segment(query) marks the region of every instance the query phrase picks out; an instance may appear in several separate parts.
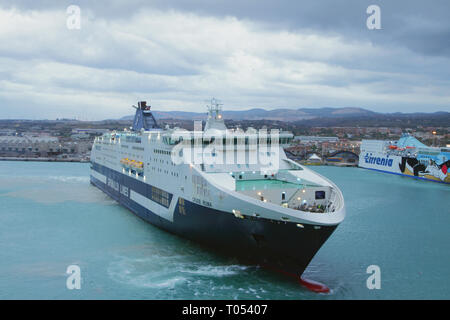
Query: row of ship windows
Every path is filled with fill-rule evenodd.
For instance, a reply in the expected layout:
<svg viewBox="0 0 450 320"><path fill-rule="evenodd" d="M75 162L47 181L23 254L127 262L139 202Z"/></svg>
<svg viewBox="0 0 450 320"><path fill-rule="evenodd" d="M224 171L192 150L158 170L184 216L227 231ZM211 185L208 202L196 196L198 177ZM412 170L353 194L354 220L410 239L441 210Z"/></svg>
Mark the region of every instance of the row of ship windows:
<svg viewBox="0 0 450 320"><path fill-rule="evenodd" d="M17 148L9 147L2 147L1 150L4 151L19 151L19 149L21 149L21 151L25 151L27 149L28 151L32 151L34 149L30 147L29 148L19 148L15 147ZM35 151L39 151L39 148L35 148ZM52 152L52 149L49 149L50 152Z"/></svg>
<svg viewBox="0 0 450 320"><path fill-rule="evenodd" d="M169 170L164 170L160 168L152 167L152 170L156 172L163 173L168 175L169 174ZM179 177L179 174L175 172L171 171L170 172L171 176L175 177ZM185 179L187 179L187 176L185 176Z"/></svg>
<svg viewBox="0 0 450 320"><path fill-rule="evenodd" d="M238 137L234 137L227 137L229 138L223 137L222 140L222 145L243 145L256 144L256 143L260 144L264 144L271 145L272 141L272 136L262 137L258 137L260 138L254 137L250 138L247 136L242 136ZM202 138L196 139L186 139L183 143L188 145L190 142L191 146L198 145L208 145L213 143L217 140L219 143L221 138L215 139L217 138L213 137L209 140L203 139ZM274 143L285 144L289 144L293 138L289 137L274 138ZM164 142L170 145L178 144L183 141L183 137L179 137L175 139L163 139Z"/></svg>
<svg viewBox="0 0 450 320"><path fill-rule="evenodd" d="M164 206L168 207L169 205L169 194L165 191L161 189L154 187L152 187L152 189L151 196L154 201Z"/></svg>
<svg viewBox="0 0 450 320"><path fill-rule="evenodd" d="M163 163L164 165L164 163L169 164L169 161L166 160L166 161L162 159L154 158L153 159L154 162L158 162L159 159L159 163ZM175 166L175 162L174 164L171 160L170 164L173 166ZM149 160L151 161L152 159L150 156ZM148 165L150 164L148 163L147 163Z"/></svg>
<svg viewBox="0 0 450 320"><path fill-rule="evenodd" d="M120 152L120 154L124 157L135 159L143 159L143 157L141 155L128 153L129 152Z"/></svg>
<svg viewBox="0 0 450 320"><path fill-rule="evenodd" d="M125 137L125 141L128 142L137 143L141 143L141 137L136 136L132 135L126 135Z"/></svg>
<svg viewBox="0 0 450 320"><path fill-rule="evenodd" d="M112 159L116 159L116 156L113 154L106 153L102 153L102 154L106 160L106 158L108 158Z"/></svg>
<svg viewBox="0 0 450 320"><path fill-rule="evenodd" d="M153 152L157 154L170 155L171 155L172 152L170 151L163 150L157 149L153 149Z"/></svg>

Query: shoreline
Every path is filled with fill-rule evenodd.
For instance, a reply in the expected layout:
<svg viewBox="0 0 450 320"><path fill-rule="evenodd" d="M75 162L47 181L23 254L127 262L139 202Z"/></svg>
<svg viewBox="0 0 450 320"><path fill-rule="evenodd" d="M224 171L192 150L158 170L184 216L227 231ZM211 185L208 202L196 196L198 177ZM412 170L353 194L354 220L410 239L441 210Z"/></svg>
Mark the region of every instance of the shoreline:
<svg viewBox="0 0 450 320"><path fill-rule="evenodd" d="M41 158L31 158L11 157L0 157L0 161L23 161L44 162L73 162L86 163L90 162L89 160L78 158L67 158L63 159L49 158L39 157Z"/></svg>

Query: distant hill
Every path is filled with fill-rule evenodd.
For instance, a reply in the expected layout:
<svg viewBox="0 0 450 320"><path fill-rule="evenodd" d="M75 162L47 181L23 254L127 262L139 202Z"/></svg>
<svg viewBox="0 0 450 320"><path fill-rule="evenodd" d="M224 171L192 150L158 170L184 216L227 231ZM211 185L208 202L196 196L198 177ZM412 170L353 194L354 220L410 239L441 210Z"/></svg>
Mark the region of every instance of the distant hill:
<svg viewBox="0 0 450 320"><path fill-rule="evenodd" d="M378 121L391 120L403 121L413 119L435 119L446 120L450 118L450 113L442 111L431 113L422 112L410 113L403 113L399 112L393 113L381 113L375 112L361 108L354 108L350 107L342 108L337 108L328 107L324 108L307 108L291 109L283 108L268 110L257 108L239 111L223 111L224 120L233 120L237 121L241 120L248 121L267 120L287 122L307 122L309 119L313 124L320 120L321 123L335 123L343 121L349 123L353 120L369 119ZM191 120L202 119L206 119L207 112L164 111L153 111L153 115L158 119ZM133 120L133 115L121 118L120 120Z"/></svg>
<svg viewBox="0 0 450 320"><path fill-rule="evenodd" d="M375 115L377 113L361 108L317 108L319 109L310 108L290 109L284 108L269 110L258 108L239 111L223 111L223 115L224 119L233 120L272 120L292 122L317 118L324 118L357 117ZM187 120L202 119L206 118L206 112L201 113L195 112L171 111L152 111L156 119L174 119ZM119 120L132 120L134 116L130 115L122 118Z"/></svg>

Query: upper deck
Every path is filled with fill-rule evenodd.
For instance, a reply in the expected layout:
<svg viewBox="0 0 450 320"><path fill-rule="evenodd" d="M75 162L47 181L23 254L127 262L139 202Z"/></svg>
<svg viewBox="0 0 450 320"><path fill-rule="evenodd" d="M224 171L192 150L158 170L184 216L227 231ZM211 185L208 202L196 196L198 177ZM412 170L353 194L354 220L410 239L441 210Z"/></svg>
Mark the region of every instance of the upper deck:
<svg viewBox="0 0 450 320"><path fill-rule="evenodd" d="M96 138L93 150L93 160L144 182L153 184L169 190L182 190L182 192L192 192L192 197L197 198L204 196L203 192L206 188L201 179L195 178L194 172L200 173L208 182L222 187L231 192L265 203L306 212L323 213L332 212L339 209L341 196L337 187L322 177L288 159L282 148L290 144L294 134L285 131L249 128L245 129L227 129L220 114L220 108L209 108L209 114L204 130L196 125L194 132L179 128L160 128L156 122L148 129L138 126L128 130L110 132ZM144 114L146 104L141 104L135 114Z"/></svg>

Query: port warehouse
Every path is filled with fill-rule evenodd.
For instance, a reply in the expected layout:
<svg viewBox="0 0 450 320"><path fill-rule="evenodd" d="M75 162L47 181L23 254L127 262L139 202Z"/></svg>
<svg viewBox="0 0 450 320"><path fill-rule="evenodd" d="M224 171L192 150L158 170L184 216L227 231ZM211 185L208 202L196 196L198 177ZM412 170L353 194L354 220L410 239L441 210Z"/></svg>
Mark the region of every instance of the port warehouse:
<svg viewBox="0 0 450 320"><path fill-rule="evenodd" d="M287 157L295 161L299 162L303 164L317 164L334 165L338 165L357 166L359 159L359 155L351 151L346 150L342 150L336 151L321 158L317 154L313 152L309 152L305 154L305 156L291 154L287 148L286 153Z"/></svg>
<svg viewBox="0 0 450 320"><path fill-rule="evenodd" d="M66 142L60 142L57 137L47 136L40 136L36 137L30 136L0 136L0 154L3 156L9 156L13 157L18 156L40 156L42 157L61 154L83 154L89 152L91 146L91 142L76 142L72 141Z"/></svg>
<svg viewBox="0 0 450 320"><path fill-rule="evenodd" d="M51 134L57 132L38 132L36 127L35 131L19 132L13 129L0 129L0 156L7 157L46 157L51 156L86 156L90 152L94 137L109 131L108 129L98 128L72 128L69 138L65 138Z"/></svg>
<svg viewBox="0 0 450 320"><path fill-rule="evenodd" d="M345 139L340 139L339 137L325 136L295 136L293 144L285 149L287 155L290 159L304 163L327 164L344 165L342 164L354 165L358 164L359 156L358 157L361 141L357 141Z"/></svg>
<svg viewBox="0 0 450 320"><path fill-rule="evenodd" d="M359 159L359 155L353 152L345 150L341 150L343 151L337 151L331 154L327 157L326 156L325 161L328 163L340 163L357 164Z"/></svg>

